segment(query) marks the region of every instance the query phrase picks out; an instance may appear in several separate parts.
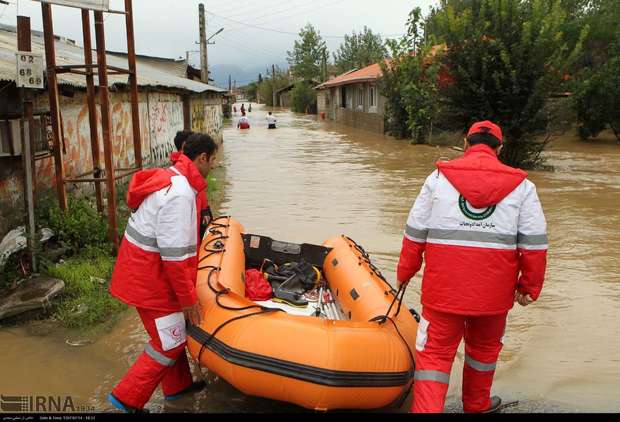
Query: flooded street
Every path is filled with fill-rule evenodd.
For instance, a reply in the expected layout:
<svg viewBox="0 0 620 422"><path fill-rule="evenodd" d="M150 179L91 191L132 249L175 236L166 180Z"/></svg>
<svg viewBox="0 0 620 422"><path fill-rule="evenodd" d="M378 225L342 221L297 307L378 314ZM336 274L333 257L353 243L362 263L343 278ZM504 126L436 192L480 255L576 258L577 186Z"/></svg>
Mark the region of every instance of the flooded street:
<svg viewBox="0 0 620 422"><path fill-rule="evenodd" d="M546 283L539 301L525 309L517 305L509 315L504 347L495 377L494 392L507 400L522 400L516 411L620 412L620 324L620 146L612 143L586 143L564 140L550 146L547 164L556 167L554 172L530 172L530 178L536 185L547 219L550 244ZM231 215L244 225L246 232L262 234L283 241L320 244L333 235L346 234L364 247L389 281L393 284L407 214L427 175L434 169L435 160L458 157L459 152L445 147L416 146L370 133L316 120L316 116L295 115L287 111L276 111L278 130L267 130L266 111L256 104L249 115L251 130L237 131L235 122L227 124L217 177L217 189L212 207L217 215ZM70 347L64 340L77 334L54 329L41 322L23 327L0 329L1 359L0 392L5 395L71 395L77 403L92 406L96 412L112 410L105 397L143 349L147 337L133 309L112 331L98 338L92 346ZM152 410L208 412L295 410L294 406L246 397L211 374L209 387L189 400L183 399L172 407L164 407L160 389L147 406ZM448 403L449 410L460 411L460 385L463 356L461 347L453 368ZM411 282L407 294L408 304L418 310L421 273Z"/></svg>

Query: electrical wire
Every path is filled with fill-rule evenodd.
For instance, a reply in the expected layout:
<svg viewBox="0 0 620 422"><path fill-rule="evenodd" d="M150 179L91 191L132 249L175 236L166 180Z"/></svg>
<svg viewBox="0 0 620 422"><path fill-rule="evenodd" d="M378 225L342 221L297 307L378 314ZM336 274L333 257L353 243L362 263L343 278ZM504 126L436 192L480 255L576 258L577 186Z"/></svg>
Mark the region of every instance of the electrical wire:
<svg viewBox="0 0 620 422"><path fill-rule="evenodd" d="M218 18L233 22L238 24L242 26L249 27L257 29L264 31L282 34L295 36L299 36L299 33L277 30L278 29L267 28L245 22L239 21L235 19L228 18L224 16L221 16L212 12L207 11L207 13ZM334 6L346 0L338 0L334 2L330 2L330 4L322 7L324 8ZM344 38L344 36L322 35L320 36L326 38ZM287 19L296 15L309 12L305 10L298 13L288 16L287 15Z"/></svg>
<svg viewBox="0 0 620 422"><path fill-rule="evenodd" d="M260 15L252 17L253 24L265 25L274 20L284 21L293 16L309 12L313 10L322 9L328 4L332 3L332 0L327 0L327 2L322 4L319 2L324 0L319 0L319 1L309 5L307 4L303 7L296 6L287 8L277 11L273 11ZM234 28L241 28L245 25L238 25ZM293 14L287 13L294 10ZM220 13L220 17L225 15ZM231 16L226 16L226 18L231 18ZM267 18L266 20L262 18Z"/></svg>

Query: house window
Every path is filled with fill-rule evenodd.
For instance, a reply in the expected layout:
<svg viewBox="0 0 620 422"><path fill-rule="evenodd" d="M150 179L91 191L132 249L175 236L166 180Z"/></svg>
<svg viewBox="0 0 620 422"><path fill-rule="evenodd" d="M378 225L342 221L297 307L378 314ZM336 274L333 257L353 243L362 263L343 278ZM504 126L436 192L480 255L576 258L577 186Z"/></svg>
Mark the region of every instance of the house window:
<svg viewBox="0 0 620 422"><path fill-rule="evenodd" d="M0 155L14 155L14 146L11 126L10 121L3 120L5 121L0 121Z"/></svg>
<svg viewBox="0 0 620 422"><path fill-rule="evenodd" d="M376 87L374 86L370 86L369 91L369 107L375 107L377 106L376 95Z"/></svg>
<svg viewBox="0 0 620 422"><path fill-rule="evenodd" d="M0 156L17 156L21 155L21 134L20 119L12 119L10 120L0 120ZM49 144L50 134L48 130L48 116L38 115L34 117L34 150L35 154L44 153L49 152ZM25 120L24 131L24 136L29 140L29 131L28 122Z"/></svg>
<svg viewBox="0 0 620 422"><path fill-rule="evenodd" d="M363 110L364 106L364 90L363 86L360 86L358 90L358 104L357 108L360 110Z"/></svg>

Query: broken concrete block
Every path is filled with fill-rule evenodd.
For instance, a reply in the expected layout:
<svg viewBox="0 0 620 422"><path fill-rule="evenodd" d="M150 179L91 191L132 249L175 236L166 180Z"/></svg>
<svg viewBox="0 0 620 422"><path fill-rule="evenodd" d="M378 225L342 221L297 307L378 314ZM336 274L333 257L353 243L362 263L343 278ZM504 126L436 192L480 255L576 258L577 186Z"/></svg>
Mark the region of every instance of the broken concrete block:
<svg viewBox="0 0 620 422"><path fill-rule="evenodd" d="M0 299L0 320L10 317L15 316L28 311L45 308L51 305L51 300L64 290L65 285L64 281L47 277L36 277L30 279L23 283L13 292L7 297Z"/></svg>
<svg viewBox="0 0 620 422"><path fill-rule="evenodd" d="M10 256L26 248L27 244L26 231L24 226L20 226L7 234L0 243L0 270L3 269ZM47 228L40 229L40 242L43 243L51 239L55 234L51 229Z"/></svg>

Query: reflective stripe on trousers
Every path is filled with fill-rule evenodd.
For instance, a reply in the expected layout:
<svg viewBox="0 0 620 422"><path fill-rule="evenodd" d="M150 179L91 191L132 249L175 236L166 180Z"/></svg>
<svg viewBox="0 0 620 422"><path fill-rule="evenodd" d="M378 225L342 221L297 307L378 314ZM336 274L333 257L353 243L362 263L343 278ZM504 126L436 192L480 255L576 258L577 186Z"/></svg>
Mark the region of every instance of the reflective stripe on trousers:
<svg viewBox="0 0 620 422"><path fill-rule="evenodd" d="M164 352L155 322L155 319L163 317L168 313L142 309L137 309L146 330L151 338L145 349L112 392L115 397L126 405L140 409L147 403L157 386L161 383L164 396L174 395L191 385L192 379L184 343L170 350Z"/></svg>
<svg viewBox="0 0 620 422"><path fill-rule="evenodd" d="M505 326L506 314L489 316L466 316L440 312L424 307L422 314L423 318L428 321L427 338L423 350L417 350L416 372L414 378L414 397L412 411L418 413L443 413L453 361L460 342L464 337L465 343L465 359L463 371L463 404L465 412L482 412L490 405L490 391L499 353L502 347L500 340L503 334Z"/></svg>

